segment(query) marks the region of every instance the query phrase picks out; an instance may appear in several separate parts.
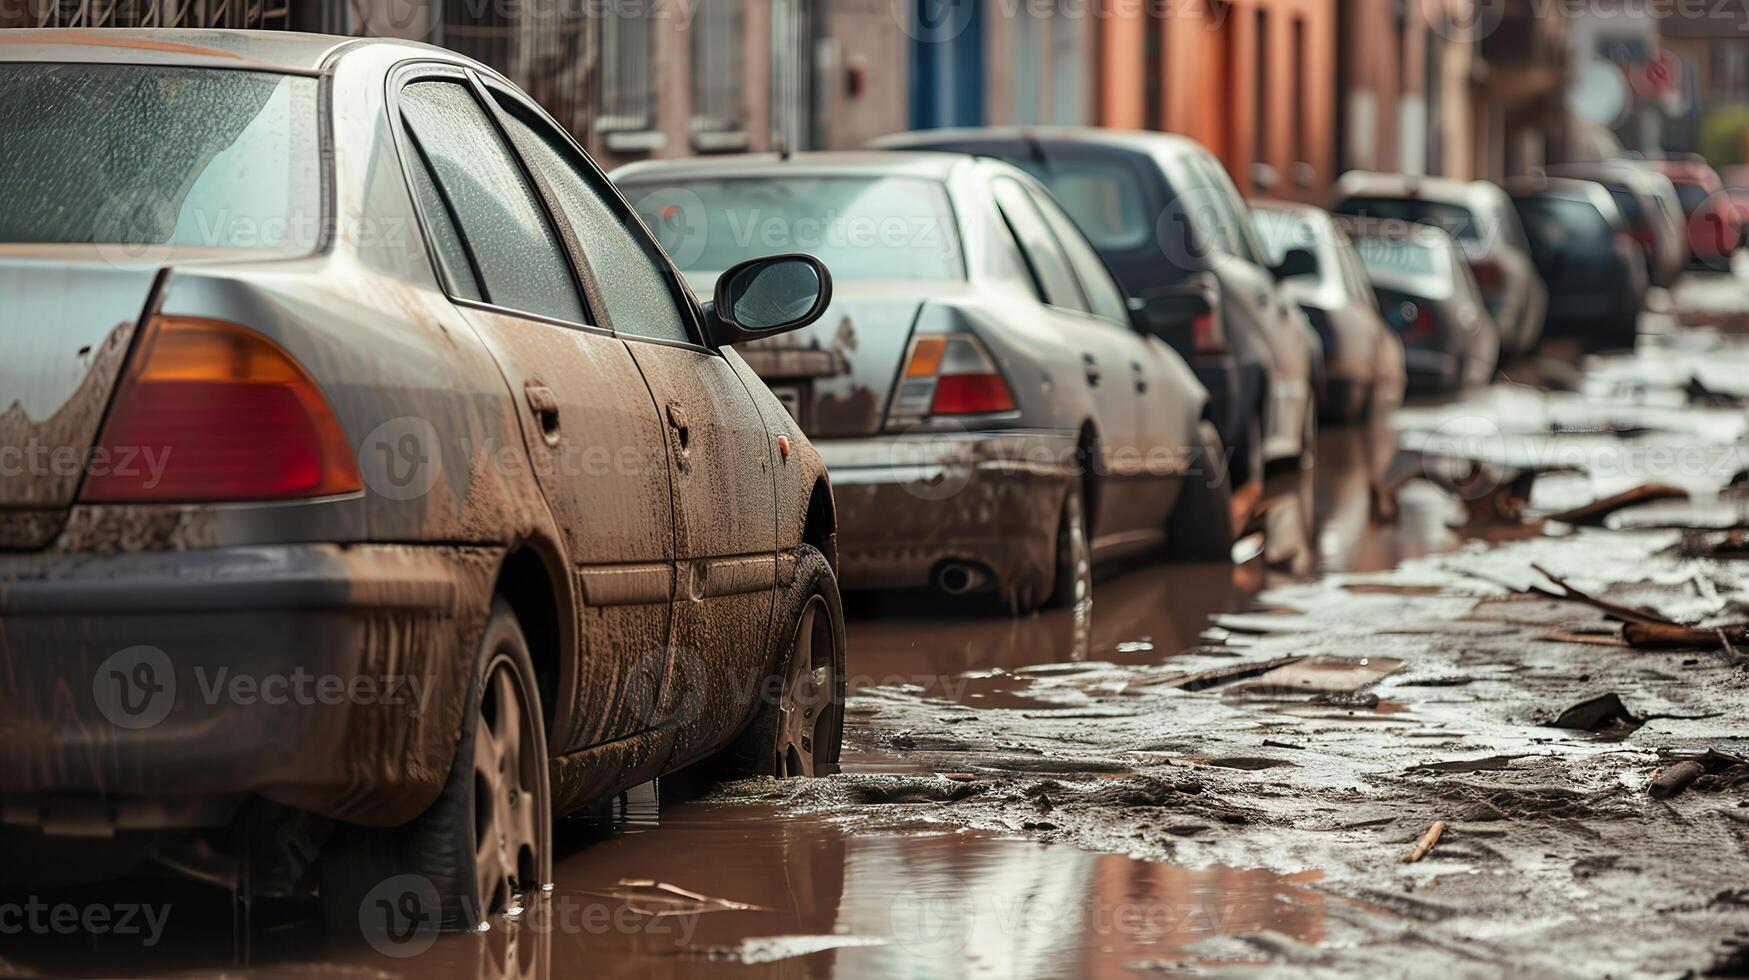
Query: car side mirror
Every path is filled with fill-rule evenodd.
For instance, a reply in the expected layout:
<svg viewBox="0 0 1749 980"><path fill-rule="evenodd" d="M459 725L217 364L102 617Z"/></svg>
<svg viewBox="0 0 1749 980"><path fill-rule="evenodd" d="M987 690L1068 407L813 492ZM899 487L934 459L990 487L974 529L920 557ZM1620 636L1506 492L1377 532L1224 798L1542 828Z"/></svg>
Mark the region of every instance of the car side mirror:
<svg viewBox="0 0 1749 980"><path fill-rule="evenodd" d="M713 301L705 306L707 328L713 342L722 347L766 337L805 327L818 319L832 301L832 279L826 266L814 256L799 253L758 258L741 263L724 272L716 283Z"/></svg>
<svg viewBox="0 0 1749 980"><path fill-rule="evenodd" d="M1279 281L1300 276L1317 275L1319 271L1319 265L1316 255L1307 248L1297 247L1288 250L1272 271L1275 279Z"/></svg>
<svg viewBox="0 0 1749 980"><path fill-rule="evenodd" d="M1207 292L1199 284L1152 290L1129 299L1134 324L1140 330L1171 342L1180 335L1188 332L1196 318L1213 312L1214 304Z"/></svg>

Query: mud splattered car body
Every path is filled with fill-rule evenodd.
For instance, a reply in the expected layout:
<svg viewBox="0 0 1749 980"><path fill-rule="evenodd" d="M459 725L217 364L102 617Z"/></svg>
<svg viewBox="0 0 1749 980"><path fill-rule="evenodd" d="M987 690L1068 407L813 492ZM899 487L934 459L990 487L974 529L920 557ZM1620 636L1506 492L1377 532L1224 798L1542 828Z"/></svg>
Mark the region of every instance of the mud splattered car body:
<svg viewBox="0 0 1749 980"><path fill-rule="evenodd" d="M1227 493L1224 472L1196 466L1206 391L1165 342L1132 324L1125 297L1099 258L1039 183L1005 162L934 153L826 153L777 158L721 158L631 165L613 177L701 290L751 244L820 251L835 272L836 303L814 327L748 346L746 358L774 389L791 393L791 404L830 468L839 509L844 586L866 588L937 587L950 594L998 592L1021 610L1072 597L1078 549L1101 561L1173 544L1168 531L1182 487L1203 495ZM813 214L836 215L838 228L804 226Z"/></svg>
<svg viewBox="0 0 1749 980"><path fill-rule="evenodd" d="M303 826L400 826L427 813L449 784L469 712L473 652L500 606L520 624L545 748L534 781L561 813L723 750L759 713L799 569L835 562L833 502L822 463L802 432L726 342L739 339L724 312L698 304L605 177L529 99L488 69L434 47L277 32L0 31L0 80L37 93L134 92L139 164L111 187L126 198L106 212L46 185L1 195L0 265L7 329L0 339L0 433L9 447L42 447L44 463L15 458L0 479L1 802L10 851L180 861L156 830L216 830L295 810ZM249 383L286 382L302 404L286 418L174 386L199 381L202 343L241 353L225 371L269 366ZM7 115L12 173L79 130L76 119L51 111L31 130L21 108ZM271 200L285 230L266 247L234 225L253 194ZM185 440L126 465L117 452L154 425ZM250 176L228 217L209 193L239 172ZM289 174L225 157L256 140ZM311 473L286 462L287 447L312 451ZM466 167L499 164L492 182ZM44 218L36 189L60 210Z"/></svg>

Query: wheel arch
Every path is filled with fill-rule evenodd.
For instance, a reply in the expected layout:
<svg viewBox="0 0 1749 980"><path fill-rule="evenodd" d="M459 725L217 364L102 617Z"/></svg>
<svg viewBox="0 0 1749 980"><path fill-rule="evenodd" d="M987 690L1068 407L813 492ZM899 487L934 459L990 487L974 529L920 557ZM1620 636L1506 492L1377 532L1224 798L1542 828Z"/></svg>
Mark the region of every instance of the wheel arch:
<svg viewBox="0 0 1749 980"><path fill-rule="evenodd" d="M493 587L493 595L503 597L515 613L529 647L550 745L558 745L571 720L572 698L567 695L575 683L576 641L574 601L559 551L552 543L533 537L513 544L501 562Z"/></svg>

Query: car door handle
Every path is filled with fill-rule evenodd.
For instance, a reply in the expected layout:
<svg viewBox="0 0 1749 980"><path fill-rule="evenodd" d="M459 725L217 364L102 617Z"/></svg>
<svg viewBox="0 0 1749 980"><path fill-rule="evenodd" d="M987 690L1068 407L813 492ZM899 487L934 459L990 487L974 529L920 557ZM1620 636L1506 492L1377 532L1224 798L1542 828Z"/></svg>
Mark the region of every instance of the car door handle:
<svg viewBox="0 0 1749 980"><path fill-rule="evenodd" d="M1134 373L1134 379L1135 391L1139 394L1145 394L1149 388L1145 377L1143 365L1138 362L1132 362L1131 366Z"/></svg>
<svg viewBox="0 0 1749 980"><path fill-rule="evenodd" d="M1090 386L1098 387L1102 376L1098 368L1097 361L1091 354L1083 353L1082 359L1087 380Z"/></svg>
<svg viewBox="0 0 1749 980"><path fill-rule="evenodd" d="M541 427L543 439L550 445L556 445L560 437L560 411L556 396L551 389L544 385L531 383L525 387L525 396Z"/></svg>

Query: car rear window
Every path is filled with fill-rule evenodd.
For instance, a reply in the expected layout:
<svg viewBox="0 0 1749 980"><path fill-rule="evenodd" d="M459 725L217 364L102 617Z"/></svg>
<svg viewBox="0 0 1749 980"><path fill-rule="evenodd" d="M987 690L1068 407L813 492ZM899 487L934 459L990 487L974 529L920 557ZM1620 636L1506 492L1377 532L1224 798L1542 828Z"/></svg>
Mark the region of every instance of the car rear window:
<svg viewBox="0 0 1749 980"><path fill-rule="evenodd" d="M1518 208L1527 232L1539 253L1552 254L1581 243L1594 246L1611 238L1612 230L1608 222L1596 208L1587 202L1555 197L1528 197L1518 200Z"/></svg>
<svg viewBox="0 0 1749 980"><path fill-rule="evenodd" d="M323 225L316 80L306 77L236 70L136 66L0 63L0 195L0 241L11 243L163 245L261 249L302 254L316 248Z"/></svg>
<svg viewBox="0 0 1749 980"><path fill-rule="evenodd" d="M1381 274L1398 277L1435 275L1438 267L1433 247L1403 239L1375 237L1359 237L1354 240L1355 251L1370 274Z"/></svg>
<svg viewBox="0 0 1749 980"><path fill-rule="evenodd" d="M717 274L746 259L779 253L804 252L822 259L836 280L962 280L965 274L952 212L943 186L932 180L896 177L812 177L785 174L772 176L627 182L623 191L677 265L688 274Z"/></svg>
<svg viewBox="0 0 1749 980"><path fill-rule="evenodd" d="M1136 205L1146 199L1139 181L1132 170L1119 161L1092 158L1063 159L1053 156L1046 167L1024 158L1011 161L1031 173L1045 185L1096 249L1132 249L1146 244L1152 235L1152 226L1144 208Z"/></svg>
<svg viewBox="0 0 1749 980"><path fill-rule="evenodd" d="M1465 240L1479 240L1482 236L1475 217L1470 210L1460 205L1423 199L1357 196L1348 198L1339 204L1335 210L1341 213L1385 220L1434 225L1443 229L1454 238Z"/></svg>
<svg viewBox="0 0 1749 980"><path fill-rule="evenodd" d="M1674 186L1685 214L1691 215L1705 204L1709 194L1706 188L1697 183L1681 181L1675 181Z"/></svg>

